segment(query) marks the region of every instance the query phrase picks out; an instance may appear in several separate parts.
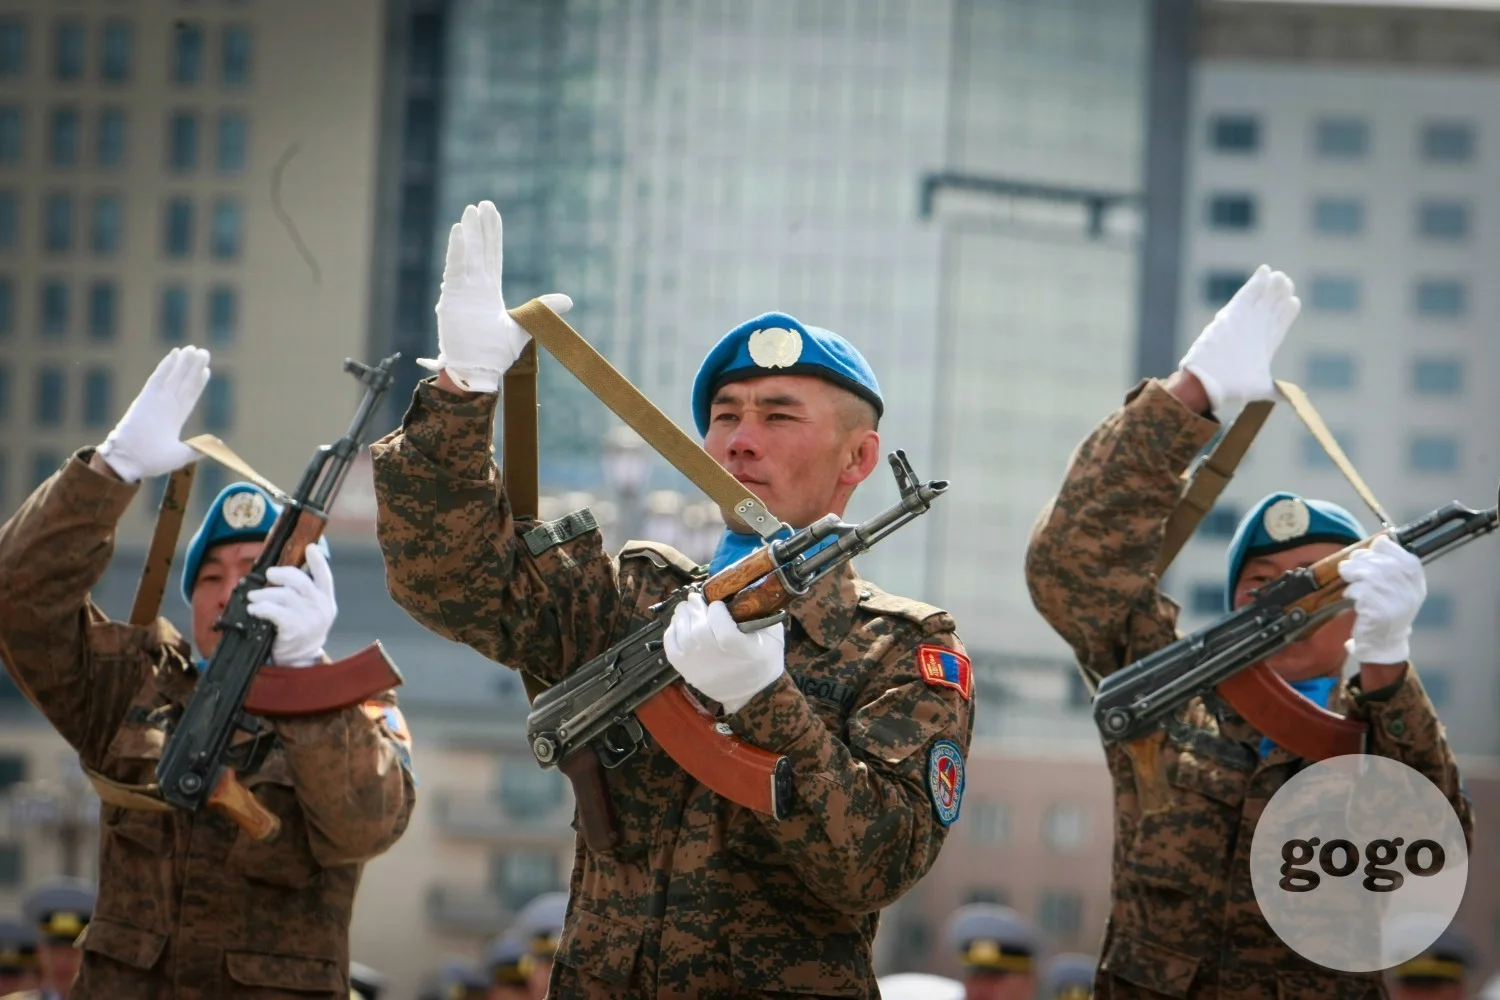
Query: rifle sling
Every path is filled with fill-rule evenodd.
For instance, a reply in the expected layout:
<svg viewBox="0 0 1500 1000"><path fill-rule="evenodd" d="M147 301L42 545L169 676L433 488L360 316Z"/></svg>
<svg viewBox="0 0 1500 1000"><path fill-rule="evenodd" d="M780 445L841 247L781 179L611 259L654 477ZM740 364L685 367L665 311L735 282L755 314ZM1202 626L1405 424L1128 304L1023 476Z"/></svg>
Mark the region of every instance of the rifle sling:
<svg viewBox="0 0 1500 1000"><path fill-rule="evenodd" d="M1246 405L1194 472L1176 506L1168 518L1156 570L1159 579L1165 573L1206 514L1210 511L1231 479L1272 409L1273 403L1266 401L1255 401Z"/></svg>
<svg viewBox="0 0 1500 1000"><path fill-rule="evenodd" d="M152 539L148 550L129 619L130 625L145 626L156 620L169 576L196 469L194 463L183 466L170 474L162 496Z"/></svg>

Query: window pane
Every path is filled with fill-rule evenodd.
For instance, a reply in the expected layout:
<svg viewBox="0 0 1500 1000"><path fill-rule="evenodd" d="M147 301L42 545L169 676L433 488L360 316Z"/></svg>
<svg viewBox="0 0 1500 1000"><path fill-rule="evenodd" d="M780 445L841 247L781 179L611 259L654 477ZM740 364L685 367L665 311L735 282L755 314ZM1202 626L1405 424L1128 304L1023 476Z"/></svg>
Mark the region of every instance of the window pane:
<svg viewBox="0 0 1500 1000"><path fill-rule="evenodd" d="M92 251L96 254L108 256L117 252L120 246L123 213L120 196L111 194L97 195L94 201L90 243Z"/></svg>
<svg viewBox="0 0 1500 1000"><path fill-rule="evenodd" d="M1191 606L1193 613L1201 615L1220 615L1226 611L1226 587L1224 583L1199 583L1194 585L1191 596Z"/></svg>
<svg viewBox="0 0 1500 1000"><path fill-rule="evenodd" d="M13 332L15 323L14 290L13 280L8 276L0 276L0 337L9 337Z"/></svg>
<svg viewBox="0 0 1500 1000"><path fill-rule="evenodd" d="M193 486L194 503L201 516L206 514L209 506L227 484L226 470L216 462L199 462ZM166 477L159 477L161 485L160 490L164 493ZM160 508L160 494L155 499L153 506Z"/></svg>
<svg viewBox="0 0 1500 1000"><path fill-rule="evenodd" d="M491 863L491 887L507 909L515 911L540 894L556 889L559 883L558 859L556 853L541 851L515 851L494 856Z"/></svg>
<svg viewBox="0 0 1500 1000"><path fill-rule="evenodd" d="M208 304L208 324L210 341L216 345L226 345L234 341L238 328L238 301L237 292L232 288L219 286L209 291Z"/></svg>
<svg viewBox="0 0 1500 1000"><path fill-rule="evenodd" d="M1083 809L1073 805L1053 805L1046 811L1043 821L1043 833L1045 841L1052 847L1065 850L1077 848L1083 844L1086 836L1086 817Z"/></svg>
<svg viewBox="0 0 1500 1000"><path fill-rule="evenodd" d="M976 844L984 846L999 846L1005 843L1008 838L1010 829L1009 814L1002 803L983 800L977 800L970 803L966 810L966 816L973 840Z"/></svg>
<svg viewBox="0 0 1500 1000"><path fill-rule="evenodd" d="M1459 467L1460 451L1458 440L1450 435L1433 434L1431 435L1418 435L1412 439L1409 454L1409 465L1416 472L1442 473L1455 471Z"/></svg>
<svg viewBox="0 0 1500 1000"><path fill-rule="evenodd" d="M108 82L122 82L128 80L131 66L132 28L128 22L113 20L106 23L104 30L101 77Z"/></svg>
<svg viewBox="0 0 1500 1000"><path fill-rule="evenodd" d="M499 793L500 801L507 815L518 819L535 818L547 815L563 802L562 776L550 770L527 766L525 761L517 760L502 766Z"/></svg>
<svg viewBox="0 0 1500 1000"><path fill-rule="evenodd" d="M1333 277L1326 276L1313 278L1309 300L1313 309L1325 312L1356 312L1360 304L1360 285L1357 279L1345 277Z"/></svg>
<svg viewBox="0 0 1500 1000"><path fill-rule="evenodd" d="M1352 118L1324 118L1317 122L1315 128L1315 149L1320 156L1339 159L1353 159L1362 157L1366 154L1368 146L1368 126L1364 120Z"/></svg>
<svg viewBox="0 0 1500 1000"><path fill-rule="evenodd" d="M1255 226L1257 214L1256 203L1252 196L1244 194L1225 194L1211 197L1209 208L1209 223L1214 229L1247 230Z"/></svg>
<svg viewBox="0 0 1500 1000"><path fill-rule="evenodd" d="M1336 468L1317 439L1306 433L1302 439L1303 464L1310 468L1319 469L1332 469ZM1350 433L1330 430L1335 440L1351 462L1357 462L1357 454L1353 437Z"/></svg>
<svg viewBox="0 0 1500 1000"><path fill-rule="evenodd" d="M1449 317L1461 316L1467 312L1467 286L1462 282L1454 280L1424 280L1418 283L1416 294L1416 310L1419 315Z"/></svg>
<svg viewBox="0 0 1500 1000"><path fill-rule="evenodd" d="M218 434L230 430L232 419L232 379L229 374L215 372L205 390L203 398L203 426L206 431Z"/></svg>
<svg viewBox="0 0 1500 1000"><path fill-rule="evenodd" d="M1327 389L1343 389L1352 388L1354 381L1354 358L1345 354L1313 353L1307 357L1307 382L1309 387Z"/></svg>
<svg viewBox="0 0 1500 1000"><path fill-rule="evenodd" d="M101 167L113 168L123 166L126 155L126 119L124 111L118 108L104 108L99 113L98 162Z"/></svg>
<svg viewBox="0 0 1500 1000"><path fill-rule="evenodd" d="M1038 905L1037 922L1043 932L1063 942L1070 942L1076 939L1081 929L1082 915L1082 898L1075 890L1055 889L1043 891Z"/></svg>
<svg viewBox="0 0 1500 1000"><path fill-rule="evenodd" d="M1237 271L1212 271L1205 277L1204 292L1205 305L1217 309L1226 303L1248 280L1250 276L1249 272Z"/></svg>
<svg viewBox="0 0 1500 1000"><path fill-rule="evenodd" d="M10 421L13 393L13 386L11 370L8 365L0 362L0 424ZM4 500L0 500L1 505Z"/></svg>
<svg viewBox="0 0 1500 1000"><path fill-rule="evenodd" d="M0 106L0 163L7 165L15 165L21 161L23 150L23 120L20 108L13 106Z"/></svg>
<svg viewBox="0 0 1500 1000"><path fill-rule="evenodd" d="M62 458L57 452L49 450L41 450L33 453L32 466L32 489L40 485L60 469L62 465Z"/></svg>
<svg viewBox="0 0 1500 1000"><path fill-rule="evenodd" d="M187 198L171 198L166 205L164 225L164 248L168 257L179 259L190 256L192 252L194 220L193 205Z"/></svg>
<svg viewBox="0 0 1500 1000"><path fill-rule="evenodd" d="M241 25L226 25L223 30L222 67L224 84L234 86L245 84L249 80L251 67L251 36L248 28Z"/></svg>
<svg viewBox="0 0 1500 1000"><path fill-rule="evenodd" d="M240 172L244 169L247 155L247 125L246 116L239 112L225 112L219 117L218 132L218 147L217 164L219 171L226 173Z"/></svg>
<svg viewBox="0 0 1500 1000"><path fill-rule="evenodd" d="M1430 590L1421 607L1413 624L1414 628L1445 628L1452 626L1454 615L1454 601L1450 594L1443 592L1434 592Z"/></svg>
<svg viewBox="0 0 1500 1000"><path fill-rule="evenodd" d="M187 291L183 286L171 285L163 289L161 297L159 323L159 333L162 340L176 344L185 343L188 338L188 325L189 299Z"/></svg>
<svg viewBox="0 0 1500 1000"><path fill-rule="evenodd" d="M240 250L241 234L241 217L238 202L231 199L223 198L214 202L212 226L212 252L215 257L222 259L229 259L238 256Z"/></svg>
<svg viewBox="0 0 1500 1000"><path fill-rule="evenodd" d="M1473 159L1475 146L1473 127L1469 123L1455 122L1432 122L1422 128L1422 147L1424 159L1430 162L1443 162L1447 163L1466 162Z"/></svg>
<svg viewBox="0 0 1500 1000"><path fill-rule="evenodd" d="M108 370L100 368L92 368L85 374L84 425L89 428L98 428L111 426L113 407L111 374Z"/></svg>
<svg viewBox="0 0 1500 1000"><path fill-rule="evenodd" d="M1210 141L1213 148L1221 152L1245 153L1257 151L1260 144L1259 120L1253 116L1237 115L1216 116L1210 123Z"/></svg>
<svg viewBox="0 0 1500 1000"><path fill-rule="evenodd" d="M15 887L20 885L25 866L23 862L24 858L22 846L14 843L0 844L0 885Z"/></svg>
<svg viewBox="0 0 1500 1000"><path fill-rule="evenodd" d="M80 116L77 108L54 108L51 120L50 145L50 156L52 165L60 167L73 166L78 163L80 146Z"/></svg>
<svg viewBox="0 0 1500 1000"><path fill-rule="evenodd" d="M48 279L42 283L40 293L40 329L44 339L60 339L68 334L70 308L68 287L63 281L56 279Z"/></svg>
<svg viewBox="0 0 1500 1000"><path fill-rule="evenodd" d="M1412 387L1415 392L1422 395L1456 395L1462 390L1463 367L1458 361L1442 359L1418 359L1412 365Z"/></svg>
<svg viewBox="0 0 1500 1000"><path fill-rule="evenodd" d="M0 791L4 791L27 780L27 762L25 757L20 755L8 753L0 756Z"/></svg>
<svg viewBox="0 0 1500 1000"><path fill-rule="evenodd" d="M13 79L23 76L27 70L27 46L28 36L26 23L19 18L8 17L0 20L0 79Z"/></svg>
<svg viewBox="0 0 1500 1000"><path fill-rule="evenodd" d="M43 245L45 250L52 253L63 253L71 249L73 237L73 224L74 206L72 195L65 193L54 193L47 196L44 207Z"/></svg>
<svg viewBox="0 0 1500 1000"><path fill-rule="evenodd" d="M182 84L198 83L202 77L204 38L203 27L199 24L178 21L176 25L172 72L172 77L175 82Z"/></svg>
<svg viewBox="0 0 1500 1000"><path fill-rule="evenodd" d="M1469 208L1466 202L1443 199L1426 199L1418 207L1418 230L1422 236L1435 239L1458 240L1466 238L1470 231Z"/></svg>
<svg viewBox="0 0 1500 1000"><path fill-rule="evenodd" d="M1364 205L1359 199L1326 197L1317 199L1314 204L1314 229L1320 233L1330 235L1357 235L1364 230Z"/></svg>
<svg viewBox="0 0 1500 1000"><path fill-rule="evenodd" d="M37 387L34 418L36 425L46 427L55 426L62 423L65 405L65 383L63 371L55 368L45 367L37 371Z"/></svg>
<svg viewBox="0 0 1500 1000"><path fill-rule="evenodd" d="M115 339L117 323L117 291L114 283L105 279L92 283L89 292L89 312L88 323L90 337L95 340L104 341Z"/></svg>
<svg viewBox="0 0 1500 1000"><path fill-rule="evenodd" d="M0 251L10 251L16 248L19 238L19 211L18 200L13 190L2 190L0 194Z"/></svg>
<svg viewBox="0 0 1500 1000"><path fill-rule="evenodd" d="M176 172L185 172L196 168L198 155L198 118L194 112L177 112L171 116L168 129L168 166Z"/></svg>
<svg viewBox="0 0 1500 1000"><path fill-rule="evenodd" d="M85 31L83 23L75 20L61 20L56 23L55 32L54 72L57 80L68 81L79 79L83 76L85 44Z"/></svg>
<svg viewBox="0 0 1500 1000"><path fill-rule="evenodd" d="M1199 529L1200 537L1212 539L1227 539L1233 536L1243 514L1236 506L1229 504L1218 504L1204 518Z"/></svg>

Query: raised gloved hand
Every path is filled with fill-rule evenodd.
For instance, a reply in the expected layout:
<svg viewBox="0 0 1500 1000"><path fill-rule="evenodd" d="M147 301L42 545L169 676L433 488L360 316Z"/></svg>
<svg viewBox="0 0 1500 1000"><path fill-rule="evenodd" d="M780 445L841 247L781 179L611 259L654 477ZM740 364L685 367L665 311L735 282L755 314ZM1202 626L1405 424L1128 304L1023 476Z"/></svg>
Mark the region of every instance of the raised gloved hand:
<svg viewBox="0 0 1500 1000"><path fill-rule="evenodd" d="M1275 389L1270 363L1302 306L1289 277L1262 264L1198 336L1178 366L1196 376L1203 386L1215 415L1221 418L1251 401L1275 399Z"/></svg>
<svg viewBox="0 0 1500 1000"><path fill-rule="evenodd" d="M210 377L208 351L191 347L172 349L158 365L116 426L97 450L98 454L123 481L132 483L171 472L198 459L200 454L181 441L182 430Z"/></svg>
<svg viewBox="0 0 1500 1000"><path fill-rule="evenodd" d="M784 628L780 623L748 633L741 632L722 601L706 604L701 594L693 593L676 608L664 637L664 651L669 662L692 687L722 705L726 713L735 713L762 690L776 681L784 671Z"/></svg>
<svg viewBox="0 0 1500 1000"><path fill-rule="evenodd" d="M277 631L272 650L272 662L278 666L305 667L318 662L337 613L332 575L325 556L319 545L306 548L305 559L310 576L300 569L289 566L273 567L266 572L269 586L247 593L248 613L275 624Z"/></svg>
<svg viewBox="0 0 1500 1000"><path fill-rule="evenodd" d="M439 300L435 306L440 354L437 359L418 359L418 365L433 371L444 370L463 390L474 392L496 392L503 373L513 365L531 337L508 313L502 297L502 220L492 201L466 206L460 222L451 227ZM558 315L572 308L570 297L555 293L541 296L541 300Z"/></svg>
<svg viewBox="0 0 1500 1000"><path fill-rule="evenodd" d="M1425 572L1421 560L1388 537L1380 536L1368 548L1356 552L1338 567L1346 583L1345 596L1353 601L1356 615L1352 636L1347 645L1348 652L1361 663L1400 664L1410 658L1409 640L1413 623L1426 596Z"/></svg>

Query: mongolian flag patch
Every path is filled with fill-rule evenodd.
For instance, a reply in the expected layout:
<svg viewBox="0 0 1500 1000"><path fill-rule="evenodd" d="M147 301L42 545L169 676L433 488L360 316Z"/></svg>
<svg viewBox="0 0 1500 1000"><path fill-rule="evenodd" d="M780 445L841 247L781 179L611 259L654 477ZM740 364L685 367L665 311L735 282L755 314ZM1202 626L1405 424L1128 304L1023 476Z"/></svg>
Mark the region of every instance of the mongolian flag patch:
<svg viewBox="0 0 1500 1000"><path fill-rule="evenodd" d="M941 740L934 744L929 755L927 779L930 794L938 821L945 826L951 825L958 817L965 780L965 768L963 756L957 745L947 740Z"/></svg>
<svg viewBox="0 0 1500 1000"><path fill-rule="evenodd" d="M957 690L966 701L972 699L973 683L972 666L968 657L964 654L940 645L924 644L918 647L918 667L924 681L929 685L947 687Z"/></svg>

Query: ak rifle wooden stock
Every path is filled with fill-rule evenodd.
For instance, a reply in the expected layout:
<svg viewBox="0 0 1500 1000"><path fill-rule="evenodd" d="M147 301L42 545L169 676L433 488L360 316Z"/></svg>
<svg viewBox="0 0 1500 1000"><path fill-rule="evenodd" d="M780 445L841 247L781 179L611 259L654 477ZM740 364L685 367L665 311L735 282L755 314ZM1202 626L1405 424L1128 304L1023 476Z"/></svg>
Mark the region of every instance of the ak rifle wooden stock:
<svg viewBox="0 0 1500 1000"><path fill-rule="evenodd" d="M618 844L620 835L603 771L617 768L651 738L693 777L724 798L775 819L786 819L796 800L790 759L743 741L699 703L664 656L663 639L677 605L696 591L708 602L722 601L745 632L784 620L786 608L819 579L930 509L931 501L947 489L946 481L919 484L902 451L888 456L902 496L898 503L863 524L848 524L831 514L785 538L763 546L702 582L681 588L651 610L653 619L537 696L527 723L528 742L539 765L559 767L574 786L580 830L589 849L606 853Z"/></svg>
<svg viewBox="0 0 1500 1000"><path fill-rule="evenodd" d="M1213 692L1272 741L1311 762L1363 751L1366 726L1320 707L1298 694L1264 662L1269 656L1317 631L1349 608L1338 566L1384 534L1426 563L1500 528L1500 505L1478 511L1453 502L1401 527L1383 531L1334 553L1305 568L1293 569L1256 592L1250 602L1211 624L1113 673L1101 682L1094 697L1093 715L1105 742L1133 746L1160 739L1160 732L1190 700Z"/></svg>

